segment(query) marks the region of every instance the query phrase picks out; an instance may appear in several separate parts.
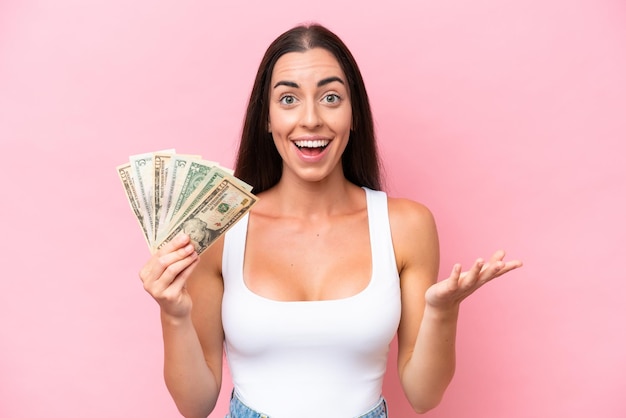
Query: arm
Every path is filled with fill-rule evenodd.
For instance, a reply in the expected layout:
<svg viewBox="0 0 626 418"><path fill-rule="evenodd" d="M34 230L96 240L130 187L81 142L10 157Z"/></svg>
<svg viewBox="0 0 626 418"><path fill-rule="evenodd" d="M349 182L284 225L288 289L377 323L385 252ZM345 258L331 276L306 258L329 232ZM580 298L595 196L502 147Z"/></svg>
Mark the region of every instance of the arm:
<svg viewBox="0 0 626 418"><path fill-rule="evenodd" d="M145 288L160 305L164 347L164 378L169 391L182 415L188 418L205 417L214 409L221 386L223 330L221 323L221 302L223 291L223 284L221 276L221 254L224 240L220 240L198 257L190 243L187 235L181 235L166 245L151 258L140 273Z"/></svg>
<svg viewBox="0 0 626 418"><path fill-rule="evenodd" d="M402 386L408 400L416 412L423 413L437 406L454 375L456 332L460 302L488 281L520 266L518 261L503 263L504 252L497 252L488 263L478 260L467 273L461 273L461 265L455 265L450 277L437 283L439 259L439 247L437 231L432 214L422 205L404 199L390 199L389 203L392 234L400 276L402 297L402 315L398 333L398 368Z"/></svg>

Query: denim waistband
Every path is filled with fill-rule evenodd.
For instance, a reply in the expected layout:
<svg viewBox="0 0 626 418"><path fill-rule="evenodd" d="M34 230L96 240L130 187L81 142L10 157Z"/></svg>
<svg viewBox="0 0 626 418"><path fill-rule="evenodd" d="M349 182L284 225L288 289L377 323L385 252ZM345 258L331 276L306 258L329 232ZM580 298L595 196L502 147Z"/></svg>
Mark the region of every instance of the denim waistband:
<svg viewBox="0 0 626 418"><path fill-rule="evenodd" d="M270 416L252 409L246 405L233 393L231 398L229 414L224 418L271 418ZM386 401L382 396L377 404L371 409L365 413L354 418L388 418Z"/></svg>

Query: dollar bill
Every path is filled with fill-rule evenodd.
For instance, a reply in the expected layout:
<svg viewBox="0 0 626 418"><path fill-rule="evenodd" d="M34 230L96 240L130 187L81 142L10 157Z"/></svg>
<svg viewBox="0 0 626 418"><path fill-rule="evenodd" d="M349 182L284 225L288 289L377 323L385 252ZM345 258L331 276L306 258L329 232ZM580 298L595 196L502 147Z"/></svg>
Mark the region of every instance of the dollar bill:
<svg viewBox="0 0 626 418"><path fill-rule="evenodd" d="M200 254L204 251L246 214L258 200L255 196L234 182L228 177L224 177L218 182L198 205L184 218L170 230L169 234L158 244L157 248L161 247L181 232L189 234L197 253Z"/></svg>
<svg viewBox="0 0 626 418"><path fill-rule="evenodd" d="M118 175L122 183L124 189L130 206L142 230L144 236L148 245L151 245L150 235L146 227L144 215L141 210L140 205L140 200L132 176L130 163L126 163L118 166L116 168Z"/></svg>
<svg viewBox="0 0 626 418"><path fill-rule="evenodd" d="M170 227L173 228L183 219L187 218L189 214L200 202L206 198L212 190L222 179L227 178L232 182L248 192L251 192L251 186L232 176L220 166L212 167L204 178L186 199L183 205L170 220Z"/></svg>
<svg viewBox="0 0 626 418"><path fill-rule="evenodd" d="M148 153L131 156L130 158L131 170L133 181L137 190L139 199L140 209L143 215L144 223L149 235L149 239L151 246L154 242L154 233L155 229L154 212L154 155L157 153ZM168 153L174 153L174 149L168 150L158 151L159 154Z"/></svg>
<svg viewBox="0 0 626 418"><path fill-rule="evenodd" d="M176 190L175 195L176 199L171 205L166 222L171 225L176 218L177 220L177 214L185 205L188 200L194 193L197 189L202 187L205 181L208 181L208 176L212 169L218 165L214 162L202 160L198 160L196 161L191 161L188 168L186 169L186 173L179 190Z"/></svg>
<svg viewBox="0 0 626 418"><path fill-rule="evenodd" d="M156 240L157 233L159 230L159 224L161 212L165 198L165 190L166 192L165 184L169 170L170 162L173 157L173 154L156 153L154 154L153 193L153 211L154 229L152 232L152 239Z"/></svg>
<svg viewBox="0 0 626 418"><path fill-rule="evenodd" d="M165 232L163 226L168 224L168 220L171 216L173 204L177 198L183 183L186 177L191 160L200 160L202 156L196 155L192 155L174 154L170 161L163 189L163 196L161 199L161 207L159 211L156 235L157 237Z"/></svg>

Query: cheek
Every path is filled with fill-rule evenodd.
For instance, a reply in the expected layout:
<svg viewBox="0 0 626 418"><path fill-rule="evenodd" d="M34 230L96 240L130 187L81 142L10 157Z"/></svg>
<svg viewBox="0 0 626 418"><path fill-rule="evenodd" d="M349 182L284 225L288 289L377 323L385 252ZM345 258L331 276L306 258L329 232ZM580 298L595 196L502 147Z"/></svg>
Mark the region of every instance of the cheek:
<svg viewBox="0 0 626 418"><path fill-rule="evenodd" d="M352 116L351 111L341 112L342 113L333 114L331 118L328 120L330 125L338 132L343 132L352 130Z"/></svg>
<svg viewBox="0 0 626 418"><path fill-rule="evenodd" d="M285 135L296 125L298 120L296 112L290 112L270 111L268 119L268 130L274 135Z"/></svg>

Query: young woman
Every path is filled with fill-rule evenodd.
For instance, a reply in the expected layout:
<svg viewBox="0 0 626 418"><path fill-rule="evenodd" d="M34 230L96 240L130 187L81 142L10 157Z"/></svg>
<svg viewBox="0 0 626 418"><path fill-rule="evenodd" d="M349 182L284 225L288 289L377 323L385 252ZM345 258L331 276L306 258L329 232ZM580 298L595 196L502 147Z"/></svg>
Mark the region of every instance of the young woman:
<svg viewBox="0 0 626 418"><path fill-rule="evenodd" d="M439 249L435 222L427 207L409 200L388 197L381 189L379 163L369 102L357 64L341 39L319 25L299 26L282 34L270 45L259 67L247 111L234 175L252 185L260 200L250 213L199 257L185 234L168 243L150 259L139 273L145 288L160 304L164 343L164 369L166 385L184 417L205 417L213 410L221 387L223 349L227 355L234 385L229 417L315 418L387 417L387 408L381 393L389 344L398 333L398 368L402 387L415 412L422 413L437 406L453 376L455 367L455 337L460 302L486 282L522 265L519 261L504 261L504 252L498 251L487 261L477 260L466 273L456 264L448 278L438 282Z"/></svg>

